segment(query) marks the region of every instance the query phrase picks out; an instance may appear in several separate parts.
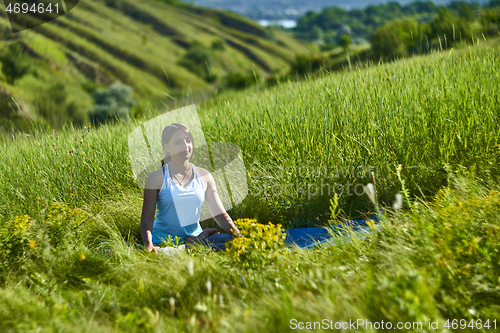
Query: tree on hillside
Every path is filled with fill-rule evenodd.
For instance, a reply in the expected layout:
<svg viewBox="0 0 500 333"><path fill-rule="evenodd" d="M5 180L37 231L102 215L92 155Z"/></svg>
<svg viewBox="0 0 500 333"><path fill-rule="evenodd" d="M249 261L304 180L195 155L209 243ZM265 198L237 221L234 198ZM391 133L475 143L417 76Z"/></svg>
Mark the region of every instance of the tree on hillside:
<svg viewBox="0 0 500 333"><path fill-rule="evenodd" d="M365 12L359 9L354 9L350 11L349 11L348 15L350 16L348 17L354 18L361 21L365 18Z"/></svg>
<svg viewBox="0 0 500 333"><path fill-rule="evenodd" d="M377 58L380 58L384 60L390 60L408 55L411 52L416 52L423 39L426 34L430 33L429 27L423 22L419 24L415 19L411 19L405 18L392 21L378 28L371 37L372 50Z"/></svg>
<svg viewBox="0 0 500 333"><path fill-rule="evenodd" d="M321 54L311 55L300 54L296 54L294 63L291 66L290 74L303 75L307 73L313 73L324 65L324 59Z"/></svg>
<svg viewBox="0 0 500 333"><path fill-rule="evenodd" d="M18 43L13 43L8 46L7 49L0 53L0 60L2 63L2 71L8 83L12 85L16 82L15 81L21 78L25 75L29 73L30 69L30 65L29 58L23 54L22 46Z"/></svg>
<svg viewBox="0 0 500 333"><path fill-rule="evenodd" d="M261 80L260 76L256 71L250 70L245 73L237 72L229 72L225 78L225 86L234 89L238 90L247 88L253 85L258 84Z"/></svg>
<svg viewBox="0 0 500 333"><path fill-rule="evenodd" d="M386 25L378 28L372 35L370 39L371 47L374 54L377 58L384 60L389 60L406 55L406 50L404 44L400 35L398 32L391 29Z"/></svg>
<svg viewBox="0 0 500 333"><path fill-rule="evenodd" d="M351 44L351 39L350 35L345 34L340 36L340 44L346 54L347 62L348 60L349 70L352 70L351 63L350 59L349 48Z"/></svg>
<svg viewBox="0 0 500 333"><path fill-rule="evenodd" d="M500 29L500 7L498 8L494 8L490 9L490 8L485 9L479 18L479 22L481 23L483 30L487 35L496 35Z"/></svg>
<svg viewBox="0 0 500 333"><path fill-rule="evenodd" d="M500 0L490 0L490 1L488 5L489 9L490 8L500 7Z"/></svg>
<svg viewBox="0 0 500 333"><path fill-rule="evenodd" d="M198 42L195 42L186 53L178 62L179 65L183 66L192 72L201 77L205 80L209 82L214 81L214 77L210 71L210 67L212 64L213 58L213 54L211 49Z"/></svg>
<svg viewBox="0 0 500 333"><path fill-rule="evenodd" d="M432 37L440 42L441 47L444 48L451 46L458 42L462 41L469 42L472 37L472 33L470 23L464 19L454 16L450 9L444 7L440 7L437 17L431 22Z"/></svg>
<svg viewBox="0 0 500 333"><path fill-rule="evenodd" d="M431 1L416 1L409 4L403 8L403 13L406 15L413 15L419 13L434 13L438 10L436 5Z"/></svg>
<svg viewBox="0 0 500 333"><path fill-rule="evenodd" d="M308 11L306 14L298 19L296 27L294 29L295 31L306 32L313 28L312 27L314 23L314 21L318 16L317 12L312 11Z"/></svg>
<svg viewBox="0 0 500 333"><path fill-rule="evenodd" d="M377 6L372 4L372 5L367 6L364 11L367 17L368 16L372 17L377 16L381 16L382 12L380 6Z"/></svg>
<svg viewBox="0 0 500 333"><path fill-rule="evenodd" d="M452 1L449 6L449 8L457 12L458 16L459 17L469 22L474 20L475 16L472 8L467 2L461 1Z"/></svg>
<svg viewBox="0 0 500 333"><path fill-rule="evenodd" d="M348 16L348 12L341 8L337 7L329 7L324 9L322 13L320 13L316 22L324 31L327 30L340 28L342 24L347 22Z"/></svg>
<svg viewBox="0 0 500 333"><path fill-rule="evenodd" d="M312 43L321 44L323 43L323 32L321 28L316 25L314 25L310 33L310 40Z"/></svg>
<svg viewBox="0 0 500 333"><path fill-rule="evenodd" d="M401 17L402 15L402 6L397 2L392 1L385 4L386 6L385 14L389 17Z"/></svg>

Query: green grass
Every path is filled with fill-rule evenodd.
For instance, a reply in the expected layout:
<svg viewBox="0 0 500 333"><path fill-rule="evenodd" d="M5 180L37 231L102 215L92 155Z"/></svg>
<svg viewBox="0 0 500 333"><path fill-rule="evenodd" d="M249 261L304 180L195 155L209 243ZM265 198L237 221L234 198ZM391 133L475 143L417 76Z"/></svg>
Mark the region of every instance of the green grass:
<svg viewBox="0 0 500 333"><path fill-rule="evenodd" d="M382 228L367 237L341 245L342 241L313 250L277 254L278 259L255 271L239 265L224 254L214 254L202 249L176 257L159 257L129 246L140 239L139 226L143 192L135 185L127 153L127 138L132 129L158 114L156 110L145 110L145 117L123 125L86 129L70 128L50 134L40 131L1 142L0 186L1 260L0 319L5 330L18 331L196 331L289 331L291 318L301 322L354 320L420 322L426 327L428 320L440 322L440 332L446 319L489 319L498 321L500 198L498 192L499 118L498 72L500 68L498 43L493 42L404 60L347 73L338 73L307 81L284 83L268 90L224 95L198 107L207 141L234 142L241 147L249 178L249 196L229 213L233 219L256 217L261 223L278 222L289 228L325 224L330 217L329 200L334 193L307 195L307 185L346 183L363 184L373 181L370 174L336 177L319 173L354 166L376 166L376 185L380 203L387 211ZM370 214L374 210L365 195L341 195L340 204L344 218ZM396 213L390 209L396 193L402 190L402 181L410 191L411 205ZM305 193L272 193L273 184L305 186ZM13 223L8 220L26 214L36 221L31 228L23 227L22 218ZM194 262L194 275L188 274L187 261ZM51 202L65 203L67 207L51 208ZM80 217L84 222L80 228L71 227ZM401 180L396 176L397 165L402 164Z"/></svg>
<svg viewBox="0 0 500 333"><path fill-rule="evenodd" d="M275 214L288 221L296 217L312 220L327 210L328 197L307 196L307 191L289 196L273 195L272 186L280 185L282 189L288 184L330 184L365 183L371 180L369 168L376 168L381 198L389 206L396 192L400 190L395 173L397 165L402 164L403 172L413 194L430 195L446 183L446 167L454 168L459 164L477 172L482 178L498 175L499 134L498 115L499 96L497 87L499 63L498 59L499 49L497 44L448 51L444 53L407 59L350 73L334 74L310 82L283 84L273 89L228 100L213 101L203 110L204 130L212 140L238 143L242 149L247 163L252 165L249 171L252 188L265 194L270 205ZM344 209L352 215L358 209L366 212L362 197L345 197ZM363 177L342 177L342 171L354 167ZM337 170L341 171L338 177L326 174ZM294 170L307 164L310 170ZM217 109L215 120L211 109Z"/></svg>
<svg viewBox="0 0 500 333"><path fill-rule="evenodd" d="M391 206L395 193L400 190L395 172L396 166L402 163L403 173L412 194L431 195L446 183L446 168L456 168L459 163L484 177L494 177L498 174L499 132L497 111L499 102L496 81L498 77L498 45L484 45L409 59L347 74L333 74L311 82L285 83L269 90L244 94L237 93L214 99L198 109L208 141L234 142L240 146L249 169L250 195L247 202L236 209L236 215L280 222L285 221L295 226L304 226L324 223L328 217L328 200L333 194L335 184L365 184L371 180L370 169L375 171L382 201ZM45 136L29 145L11 146L4 142L7 158L2 166L3 174L21 180L31 178L31 172L39 166L49 178L49 185L21 186L20 190L26 198L42 197L47 200L64 200L71 191L77 194L75 205L92 204L114 184L121 184L112 191L140 194L131 177L126 147L127 135L141 122L137 120L120 127L107 126L92 132L80 146L84 156L70 157L67 152L81 139L72 131L62 132L55 149L51 144L56 141ZM0 202L11 203L12 209L2 214L6 219L33 209L30 202L21 200L15 189L6 189ZM342 209L352 218L371 207L365 197L344 195L341 199ZM52 172L55 164L63 171L62 158L68 164L89 166L78 175ZM309 195L307 186L311 185L310 192L314 194L314 185L330 184L330 196L325 185L323 195ZM295 189L288 196L281 193L288 183ZM345 176L341 174L354 168L355 175ZM18 168L21 164L32 168Z"/></svg>
<svg viewBox="0 0 500 333"><path fill-rule="evenodd" d="M232 332L247 331L288 331L294 319L300 322L320 322L324 319L340 322L361 319L372 322L421 322L425 332L431 332L426 326L429 320L441 322L437 332L444 332L445 319L457 319L491 321L498 318L498 257L500 221L500 197L497 191L490 191L467 178L456 178L452 186L441 191L430 205L421 201L413 212L389 214L380 230L363 239L352 238L350 243L326 245L317 249L278 254L276 260L257 270L245 269L224 254L209 253L203 249L176 257L159 257L125 245L120 236L120 223L140 207L140 201L122 202L119 206L106 204L105 210L95 214L85 223L80 235L66 236L63 244L47 248L48 241L36 236L33 249L24 244L24 253L15 258L24 265L18 266L4 260L1 276L5 286L0 292L0 314L4 330L21 331L38 330L44 332L59 330L70 332L103 331L149 332L182 331ZM113 239L100 245L101 251L95 244L96 230ZM189 274L188 263L193 260L193 275ZM362 326L360 332L375 332ZM491 332L485 329L472 330L465 331Z"/></svg>

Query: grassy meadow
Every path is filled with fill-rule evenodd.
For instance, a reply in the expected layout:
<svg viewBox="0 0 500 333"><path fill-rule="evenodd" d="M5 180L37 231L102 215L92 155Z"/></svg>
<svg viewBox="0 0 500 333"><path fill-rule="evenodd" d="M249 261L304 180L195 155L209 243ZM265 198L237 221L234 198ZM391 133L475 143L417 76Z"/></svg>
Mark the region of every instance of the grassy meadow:
<svg viewBox="0 0 500 333"><path fill-rule="evenodd" d="M378 200L386 212L381 227L363 239L342 240L311 250L262 252L262 267L244 265L225 253L220 254L198 249L172 257L149 254L132 246L141 239L139 227L143 192L134 182L127 150L128 134L136 127L166 110L146 108L140 117L128 123L91 128L68 128L48 133L40 129L29 136L22 134L0 141L3 160L0 166L0 243L0 282L0 320L4 331L57 332L107 332L250 331L281 332L290 330L293 318L297 322L366 320L371 321L423 323L422 329L405 331L456 331L460 328L444 328L447 319L467 320L463 331L493 332L500 321L499 247L500 243L499 144L499 98L500 48L496 39L466 47L320 77L314 80L284 83L270 89L224 95L197 106L207 141L239 144L248 172L249 196L229 213L233 219L253 218L262 223L273 222L288 227L316 226L371 215L374 209L366 195L355 193L375 178ZM390 209L397 192L405 192L405 209L397 211ZM340 194L339 209L332 214L329 201L335 193ZM356 331L373 332L377 329L360 325ZM430 329L428 323L439 320L439 329Z"/></svg>

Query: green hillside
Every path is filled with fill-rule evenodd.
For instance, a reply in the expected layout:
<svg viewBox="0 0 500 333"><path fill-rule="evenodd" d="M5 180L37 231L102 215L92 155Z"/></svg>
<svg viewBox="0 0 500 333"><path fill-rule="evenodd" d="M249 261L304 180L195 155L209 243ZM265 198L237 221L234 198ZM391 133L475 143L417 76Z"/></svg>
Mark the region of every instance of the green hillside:
<svg viewBox="0 0 500 333"><path fill-rule="evenodd" d="M0 52L6 51L9 44L20 44L31 66L31 72L9 85L7 78L0 75L0 95L14 98L19 105L0 105L4 109L10 107L28 116L37 117L44 100L54 100L54 90L63 95L64 101L49 108L65 108L67 113L73 114L76 124L83 124L87 120L86 112L93 104L92 94L97 88L108 86L117 80L134 88L136 101L155 101L168 95L173 97L211 92L225 87L226 77L235 73L250 74L264 78L278 71L287 71L296 53L308 53L307 45L294 39L284 32L266 29L247 19L231 13L195 7L173 1L164 1L91 0L82 2L62 18L13 35L4 10L0 18Z"/></svg>

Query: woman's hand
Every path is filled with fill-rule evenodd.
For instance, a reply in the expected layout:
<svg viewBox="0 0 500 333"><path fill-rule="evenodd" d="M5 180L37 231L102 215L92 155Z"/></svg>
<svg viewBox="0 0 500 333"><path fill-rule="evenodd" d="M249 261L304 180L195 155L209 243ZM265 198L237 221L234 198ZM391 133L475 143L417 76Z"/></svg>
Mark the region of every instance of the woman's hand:
<svg viewBox="0 0 500 333"><path fill-rule="evenodd" d="M198 244L205 239L212 235L220 233L218 229L214 228L208 228L204 230L197 236L189 236L184 238L184 242L187 244L191 244L196 243Z"/></svg>
<svg viewBox="0 0 500 333"><path fill-rule="evenodd" d="M242 236L239 230L235 225L231 230L234 236L237 237L242 237Z"/></svg>
<svg viewBox="0 0 500 333"><path fill-rule="evenodd" d="M197 239L203 240L207 238L212 235L220 233L218 229L214 228L208 228L204 230L203 230L201 234L197 236L199 238Z"/></svg>
<svg viewBox="0 0 500 333"><path fill-rule="evenodd" d="M157 253L157 250L155 246L151 243L150 243L146 246L146 250L149 252L152 252Z"/></svg>

